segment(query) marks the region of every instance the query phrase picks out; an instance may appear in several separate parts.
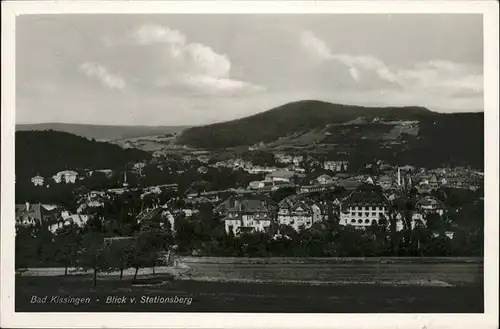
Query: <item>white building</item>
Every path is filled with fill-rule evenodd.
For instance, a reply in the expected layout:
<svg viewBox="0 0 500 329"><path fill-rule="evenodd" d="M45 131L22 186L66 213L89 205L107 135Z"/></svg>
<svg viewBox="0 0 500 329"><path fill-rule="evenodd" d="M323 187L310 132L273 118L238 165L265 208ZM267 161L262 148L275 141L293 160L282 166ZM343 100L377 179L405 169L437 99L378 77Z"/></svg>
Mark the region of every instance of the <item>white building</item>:
<svg viewBox="0 0 500 329"><path fill-rule="evenodd" d="M276 162L284 164L289 164L293 162L293 156L279 153L277 154L275 154L275 158Z"/></svg>
<svg viewBox="0 0 500 329"><path fill-rule="evenodd" d="M302 162L304 158L303 156L294 156L292 160L292 161L295 166L299 166Z"/></svg>
<svg viewBox="0 0 500 329"><path fill-rule="evenodd" d="M287 225L292 227L297 231L304 229L310 228L314 223L322 221L324 219L324 215L319 205L305 198L294 195L281 201L278 208L278 213L277 220L279 225Z"/></svg>
<svg viewBox="0 0 500 329"><path fill-rule="evenodd" d="M53 233L54 233L60 228L73 224L77 226L78 227L82 227L87 223L89 219L89 215L75 214L71 214L67 211L62 211L61 216L62 218L58 221L50 224L49 226L49 230Z"/></svg>
<svg viewBox="0 0 500 329"><path fill-rule="evenodd" d="M262 167L257 166L250 168L246 169L247 172L251 174L270 173L274 172L278 170L278 168L272 167Z"/></svg>
<svg viewBox="0 0 500 329"><path fill-rule="evenodd" d="M31 182L32 182L34 186L43 186L44 180L45 179L41 176L37 175L38 176L35 176L31 178Z"/></svg>
<svg viewBox="0 0 500 329"><path fill-rule="evenodd" d="M323 167L326 171L327 170L335 172L347 171L348 166L349 162L347 161L325 161L323 165Z"/></svg>
<svg viewBox="0 0 500 329"><path fill-rule="evenodd" d="M227 233L231 232L236 235L245 232L263 232L271 226L271 223L274 219L275 208L270 201L255 198L239 197L230 197L215 209L224 217L225 229Z"/></svg>
<svg viewBox="0 0 500 329"><path fill-rule="evenodd" d="M273 186L274 186L274 181L268 181L262 180L264 181L253 181L249 183L249 188L252 189L262 189L266 187Z"/></svg>
<svg viewBox="0 0 500 329"><path fill-rule="evenodd" d="M54 181L57 183L65 182L66 183L75 183L76 179L77 179L78 173L74 171L68 170L64 171L62 171L53 176Z"/></svg>
<svg viewBox="0 0 500 329"><path fill-rule="evenodd" d="M290 183L296 174L295 172L286 170L279 170L266 175L265 180L280 181L288 183Z"/></svg>
<svg viewBox="0 0 500 329"><path fill-rule="evenodd" d="M370 226L374 223L378 224L380 219L383 217L388 218L388 207L384 198L377 189L370 189L363 191L354 191L349 197L342 201L340 208L340 219L339 224L345 226L350 225L359 228L365 228Z"/></svg>
<svg viewBox="0 0 500 329"><path fill-rule="evenodd" d="M410 224L411 225L411 229L413 229L418 225L420 225L425 226L426 224L425 218L423 217L422 213L417 212L413 212ZM396 229L398 232L403 230L405 226L405 225L403 221L404 216L400 213L399 212L396 216Z"/></svg>
<svg viewBox="0 0 500 329"><path fill-rule="evenodd" d="M324 174L316 178L317 183L322 185L326 184L330 184L334 181L332 177L328 175Z"/></svg>

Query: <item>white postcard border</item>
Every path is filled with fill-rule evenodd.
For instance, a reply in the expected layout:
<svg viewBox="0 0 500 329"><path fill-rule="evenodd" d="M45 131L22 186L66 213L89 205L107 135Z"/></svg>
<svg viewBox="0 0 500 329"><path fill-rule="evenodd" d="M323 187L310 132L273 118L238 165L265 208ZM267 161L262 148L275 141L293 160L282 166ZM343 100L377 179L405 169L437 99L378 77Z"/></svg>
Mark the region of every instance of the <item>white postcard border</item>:
<svg viewBox="0 0 500 329"><path fill-rule="evenodd" d="M498 55L498 3L494 1L334 1L197 1L166 1L162 2L144 1L12 1L2 3L2 77L1 144L1 283L0 326L12 328L30 327L45 328L69 327L80 328L100 327L119 328L253 328L259 327L270 328L476 328L497 328L498 320L498 202L499 198L498 171L498 111L499 107L498 92ZM485 253L484 258L485 314L267 314L203 313L14 313L14 179L15 83L15 16L22 14L39 14L43 13L58 14L65 13L126 13L130 14L147 13L286 13L291 14L310 13L483 13L484 41L485 183Z"/></svg>

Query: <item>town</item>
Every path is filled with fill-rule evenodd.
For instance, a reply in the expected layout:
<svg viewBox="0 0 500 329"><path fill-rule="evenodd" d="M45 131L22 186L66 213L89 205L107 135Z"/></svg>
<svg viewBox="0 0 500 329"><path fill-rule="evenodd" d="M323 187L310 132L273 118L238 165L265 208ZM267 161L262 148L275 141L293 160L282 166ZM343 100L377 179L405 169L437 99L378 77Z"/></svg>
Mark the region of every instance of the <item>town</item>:
<svg viewBox="0 0 500 329"><path fill-rule="evenodd" d="M16 182L16 198L25 197L25 202L16 203L16 226L20 229L37 227L54 236L66 232L69 227L102 233L107 240L129 238L153 225L169 235L169 245L176 245L180 253L195 255L238 255L242 256L297 255L321 256L414 255L479 255L482 251L483 173L462 167L426 169L407 165L395 166L378 161L353 169L345 158L335 159L310 155L251 150L242 156L220 160L209 152L197 150L180 153L155 152L150 159L127 165L125 169L65 170L55 173L52 177L34 176L27 182ZM322 247L297 251L305 245L305 234L309 234L309 245L315 237L322 240ZM281 251L272 246L286 241L293 250ZM250 247L247 240L253 236L260 237L251 243L262 245ZM226 249L227 239L232 239L233 246Z"/></svg>

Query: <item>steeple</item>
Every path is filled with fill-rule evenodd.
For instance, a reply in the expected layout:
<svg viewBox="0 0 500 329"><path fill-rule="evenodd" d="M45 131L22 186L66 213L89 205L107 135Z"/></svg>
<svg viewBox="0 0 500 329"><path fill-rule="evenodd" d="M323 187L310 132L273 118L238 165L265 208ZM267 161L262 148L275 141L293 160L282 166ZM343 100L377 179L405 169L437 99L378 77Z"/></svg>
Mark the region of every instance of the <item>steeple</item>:
<svg viewBox="0 0 500 329"><path fill-rule="evenodd" d="M123 187L127 187L128 186L127 179L126 171L125 170L124 175Z"/></svg>

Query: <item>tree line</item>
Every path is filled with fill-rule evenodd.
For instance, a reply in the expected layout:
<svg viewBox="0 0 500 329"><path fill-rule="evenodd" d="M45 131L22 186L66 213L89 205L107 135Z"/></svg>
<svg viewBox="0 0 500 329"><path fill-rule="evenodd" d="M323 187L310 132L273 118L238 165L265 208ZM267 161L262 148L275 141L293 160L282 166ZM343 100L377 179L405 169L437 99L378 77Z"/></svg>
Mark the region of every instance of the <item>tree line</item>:
<svg viewBox="0 0 500 329"><path fill-rule="evenodd" d="M124 270L131 268L135 269L134 276L135 281L140 269L153 268L159 266L166 265L169 260L165 258L172 249L173 243L171 231L167 229L161 229L156 225L147 225L130 237L114 239L106 239L105 234L89 225L82 228L74 224L70 224L60 228L53 234L49 231L39 226L27 227L18 227L16 231L15 269L22 273L25 268L41 266L60 266L65 268L65 277L69 274L70 267L83 272L93 271L93 284L96 285L98 274L104 272L119 272L122 280Z"/></svg>

